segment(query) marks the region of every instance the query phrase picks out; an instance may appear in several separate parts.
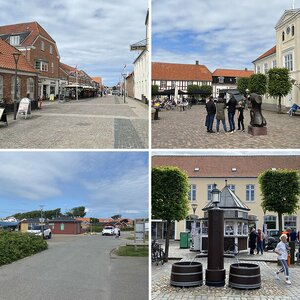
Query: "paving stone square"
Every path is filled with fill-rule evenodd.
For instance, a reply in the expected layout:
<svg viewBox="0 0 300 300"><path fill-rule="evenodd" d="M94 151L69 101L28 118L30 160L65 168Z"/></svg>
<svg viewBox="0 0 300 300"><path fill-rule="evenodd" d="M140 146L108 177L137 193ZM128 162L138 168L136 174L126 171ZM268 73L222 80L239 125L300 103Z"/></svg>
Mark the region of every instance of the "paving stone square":
<svg viewBox="0 0 300 300"><path fill-rule="evenodd" d="M294 149L300 147L300 132L299 128L300 122L300 115L290 117L287 113L279 114L275 112L263 110L262 112L267 122L267 135L253 136L247 132L250 121L250 110L244 110L245 120L244 119L245 128L245 132L239 131L232 133L225 134L223 128L222 124L220 124L220 134L212 133L207 133L205 125L206 111L204 105L195 105L190 109L182 111L177 109L171 110L163 110L159 112L159 120L152 120L152 148L155 149L245 149ZM229 128L227 113L225 111L226 123L227 128ZM235 116L235 124L237 130L237 113ZM216 131L216 121L214 121L213 130Z"/></svg>
<svg viewBox="0 0 300 300"><path fill-rule="evenodd" d="M22 116L17 118L17 120L13 120L13 114L8 114L8 121L9 125L6 127L5 123L0 122L0 148L5 149L115 149L143 149L148 148L148 130L149 126L148 117L148 106L136 100L127 97L125 104L123 98L115 96L108 96L106 97L89 98L64 102L44 102L41 110L33 110L31 115L25 120Z"/></svg>

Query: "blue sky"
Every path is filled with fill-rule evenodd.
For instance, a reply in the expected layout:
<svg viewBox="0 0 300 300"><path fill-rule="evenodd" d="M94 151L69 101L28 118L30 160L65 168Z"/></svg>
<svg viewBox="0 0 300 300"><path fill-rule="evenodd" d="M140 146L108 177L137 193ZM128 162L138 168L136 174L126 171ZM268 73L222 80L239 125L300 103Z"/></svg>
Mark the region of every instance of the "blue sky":
<svg viewBox="0 0 300 300"><path fill-rule="evenodd" d="M145 21L148 4L148 0L120 0L116 1L96 0L28 0L24 1L18 0L0 0L0 26L25 22L37 21L51 36L56 42L62 62L86 71L91 76L101 76L105 85L114 85L119 81L122 70L126 63L128 72L133 69L132 64L138 53L129 51L129 45L144 39L146 34Z"/></svg>
<svg viewBox="0 0 300 300"><path fill-rule="evenodd" d="M215 0L211 1L199 0L152 0L152 61L194 64L196 60L205 65L212 71L218 68L241 69L253 69L252 61L275 45L275 26L285 10L292 9L292 0L253 0L249 1L243 0ZM295 8L300 8L300 0L295 0Z"/></svg>
<svg viewBox="0 0 300 300"><path fill-rule="evenodd" d="M1 187L0 192L0 218L8 216L18 212L23 212L40 209L40 205L44 205L44 210L49 210L57 208L61 208L63 212L77 206L86 206L88 217L109 217L115 214L120 214L124 217L132 218L141 217L148 217L148 152L42 152L1 152L0 154L1 171L0 176Z"/></svg>

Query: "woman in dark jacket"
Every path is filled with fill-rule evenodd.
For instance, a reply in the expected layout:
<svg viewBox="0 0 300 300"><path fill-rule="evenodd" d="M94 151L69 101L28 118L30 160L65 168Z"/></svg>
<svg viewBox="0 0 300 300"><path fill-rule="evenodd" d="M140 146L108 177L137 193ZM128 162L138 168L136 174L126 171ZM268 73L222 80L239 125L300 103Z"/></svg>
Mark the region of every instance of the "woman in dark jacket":
<svg viewBox="0 0 300 300"><path fill-rule="evenodd" d="M219 132L219 127L220 121L222 122L225 133L227 132L226 124L225 119L225 113L224 111L226 107L226 105L223 98L221 97L219 97L217 102L216 105L216 127L217 135Z"/></svg>
<svg viewBox="0 0 300 300"><path fill-rule="evenodd" d="M254 250L256 247L256 242L257 234L255 228L252 228L249 236L249 242L250 254L253 255L254 255Z"/></svg>

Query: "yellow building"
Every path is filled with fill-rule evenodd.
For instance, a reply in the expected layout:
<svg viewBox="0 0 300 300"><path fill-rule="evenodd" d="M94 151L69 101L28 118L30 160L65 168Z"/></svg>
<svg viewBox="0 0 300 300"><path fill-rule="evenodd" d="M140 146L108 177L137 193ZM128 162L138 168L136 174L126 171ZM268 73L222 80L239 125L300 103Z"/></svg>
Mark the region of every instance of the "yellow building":
<svg viewBox="0 0 300 300"><path fill-rule="evenodd" d="M249 215L249 226L253 225L257 228L262 228L264 223L268 225L268 229L278 229L278 217L276 212L268 212L264 213L261 206L261 193L258 181L258 177L261 172L270 169L292 169L300 171L300 156L293 155L283 156L279 155L273 156L261 156L248 155L244 156L152 156L152 166L176 166L185 171L188 175L190 186L189 199L191 204L196 203L197 207L195 214L197 218L203 218L205 213L201 210L211 201L211 191L215 183L221 191L227 183L230 188L246 206L250 208ZM180 233L191 229L191 223L194 219L193 217L194 213L191 205L189 216L186 220L174 223L172 238L179 239ZM300 209L296 214L291 216L283 215L283 226L293 228L298 231L300 230ZM152 220L152 234L153 238L164 238L165 230L163 220Z"/></svg>
<svg viewBox="0 0 300 300"><path fill-rule="evenodd" d="M285 10L285 11L275 26L276 34L275 46L268 50L253 61L255 73L261 73L266 74L268 70L275 67L280 68L287 68L290 73L291 82L293 83L292 90L287 96L282 99L282 106L290 107L294 103L300 104L300 9ZM264 101L264 108L276 108L277 104L277 100L265 94Z"/></svg>

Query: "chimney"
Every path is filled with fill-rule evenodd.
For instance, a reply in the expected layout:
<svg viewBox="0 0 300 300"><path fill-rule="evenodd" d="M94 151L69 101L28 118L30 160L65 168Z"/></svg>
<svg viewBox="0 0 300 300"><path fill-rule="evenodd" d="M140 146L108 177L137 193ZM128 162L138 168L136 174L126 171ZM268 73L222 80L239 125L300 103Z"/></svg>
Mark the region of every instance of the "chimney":
<svg viewBox="0 0 300 300"><path fill-rule="evenodd" d="M196 65L199 65L199 61L197 59L196 61Z"/></svg>

